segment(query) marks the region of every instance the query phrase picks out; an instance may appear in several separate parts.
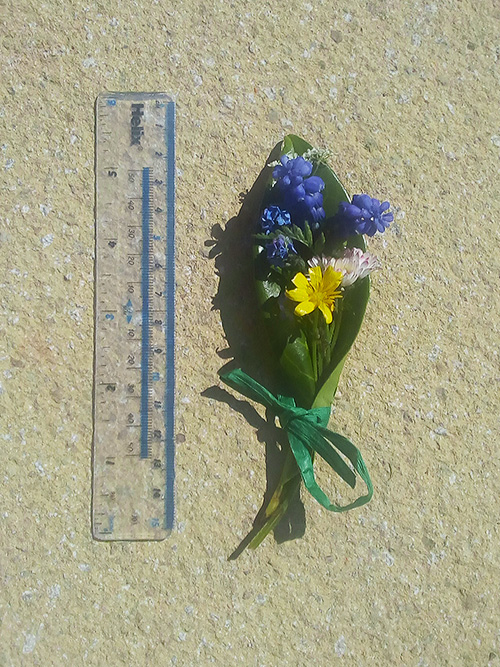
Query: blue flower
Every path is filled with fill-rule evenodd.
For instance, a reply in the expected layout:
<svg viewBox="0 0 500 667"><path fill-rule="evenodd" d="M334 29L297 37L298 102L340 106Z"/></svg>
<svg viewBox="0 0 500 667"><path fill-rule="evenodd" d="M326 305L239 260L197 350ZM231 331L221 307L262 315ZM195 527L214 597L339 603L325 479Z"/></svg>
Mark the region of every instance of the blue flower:
<svg viewBox="0 0 500 667"><path fill-rule="evenodd" d="M280 235L270 243L266 244L267 258L272 265L277 266L283 266L284 260L288 257L289 253L296 253L296 251L291 240L282 235Z"/></svg>
<svg viewBox="0 0 500 667"><path fill-rule="evenodd" d="M278 206L273 205L266 208L263 212L261 218L261 227L263 232L267 234L275 231L278 227L291 224L291 220L290 213L286 210L282 209Z"/></svg>
<svg viewBox="0 0 500 667"><path fill-rule="evenodd" d="M337 222L345 235L350 235L356 233L370 236L374 236L376 232L383 232L389 225L393 221L394 217L392 212L385 212L391 207L388 201L382 202L365 194L353 195L352 203L344 202L340 202L337 217Z"/></svg>
<svg viewBox="0 0 500 667"><path fill-rule="evenodd" d="M326 216L323 208L323 197L321 193L325 186L324 182L319 176L310 176L314 165L302 157L290 158L287 154L280 157L280 163L274 168L273 175L282 194L285 208L290 211L295 222L299 224L306 220L316 224Z"/></svg>
<svg viewBox="0 0 500 667"><path fill-rule="evenodd" d="M309 182L319 177L310 177L305 183L306 193L304 199L300 200L295 207L295 211L301 219L306 219L310 222L315 223L311 226L316 227L321 220L325 218L325 213L323 207L323 196L319 191L313 192L306 191L309 186ZM319 180L323 183L322 179Z"/></svg>

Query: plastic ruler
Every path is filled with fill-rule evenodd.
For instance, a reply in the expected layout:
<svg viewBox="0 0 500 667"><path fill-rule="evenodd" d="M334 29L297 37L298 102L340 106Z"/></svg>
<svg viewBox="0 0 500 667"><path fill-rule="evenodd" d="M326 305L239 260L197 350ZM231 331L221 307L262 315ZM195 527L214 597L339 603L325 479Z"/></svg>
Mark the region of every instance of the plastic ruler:
<svg viewBox="0 0 500 667"><path fill-rule="evenodd" d="M93 469L92 520L94 538L101 540L163 540L172 528L174 519L174 359L175 167L175 102L165 93L103 93L96 101L96 238Z"/></svg>

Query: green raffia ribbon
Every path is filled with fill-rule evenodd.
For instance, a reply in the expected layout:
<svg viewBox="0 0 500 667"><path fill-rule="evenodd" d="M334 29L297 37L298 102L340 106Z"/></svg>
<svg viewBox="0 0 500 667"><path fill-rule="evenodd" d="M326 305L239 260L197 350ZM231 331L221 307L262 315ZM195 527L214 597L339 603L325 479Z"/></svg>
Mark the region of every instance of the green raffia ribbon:
<svg viewBox="0 0 500 667"><path fill-rule="evenodd" d="M271 410L278 418L281 426L287 433L290 447L298 466L306 488L317 501L328 510L335 512L344 512L368 503L373 494L373 486L366 466L359 450L345 437L326 428L330 415L330 407L313 408L309 410L297 407L293 398L273 394L241 370L237 369L220 377L225 383L245 396ZM355 474L334 448L343 454L351 463L355 471L367 485L367 494L344 506L340 506L330 502L327 496L318 485L315 479L313 467L313 451L321 456L332 468L351 488L355 488L356 480Z"/></svg>

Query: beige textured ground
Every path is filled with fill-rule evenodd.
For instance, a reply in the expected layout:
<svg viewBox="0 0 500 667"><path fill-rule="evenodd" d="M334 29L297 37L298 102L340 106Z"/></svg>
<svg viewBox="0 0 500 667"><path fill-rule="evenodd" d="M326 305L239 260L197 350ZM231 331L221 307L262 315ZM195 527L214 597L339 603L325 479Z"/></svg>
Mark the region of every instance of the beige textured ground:
<svg viewBox="0 0 500 667"><path fill-rule="evenodd" d="M0 267L0 473L0 665L322 665L500 665L499 422L499 307L500 9L494 0L306 2L47 2L2 2ZM271 147L290 130L334 153L333 165L351 192L364 191L393 201L397 221L385 236L370 243L385 265L375 277L367 320L344 371L336 413L337 428L361 447L377 490L370 505L347 515L330 515L304 496L307 527L303 538L278 544L271 536L258 551L225 560L250 528L266 485L264 447L245 417L223 402L200 395L216 381L225 342L219 312L210 309L219 281L205 243L216 223L222 226L239 211L239 193L253 183ZM177 477L177 529L167 542L109 545L92 541L89 526L93 318L93 221L94 99L102 90L164 90L178 95L178 423Z"/></svg>

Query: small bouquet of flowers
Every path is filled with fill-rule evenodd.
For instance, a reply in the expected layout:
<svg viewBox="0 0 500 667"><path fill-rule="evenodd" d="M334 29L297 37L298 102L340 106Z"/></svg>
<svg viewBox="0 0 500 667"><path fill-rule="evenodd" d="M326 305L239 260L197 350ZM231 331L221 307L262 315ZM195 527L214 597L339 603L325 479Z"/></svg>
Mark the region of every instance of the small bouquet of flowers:
<svg viewBox="0 0 500 667"><path fill-rule="evenodd" d="M350 199L336 175L327 164L329 152L316 149L296 135L287 135L268 165L268 180L255 228L254 257L255 283L261 313L265 320L283 393L276 396L240 369L223 375L222 380L234 389L269 409L288 435L283 467L277 486L264 511L264 519L248 546L256 548L284 515L301 482L318 502L329 511L342 512L367 503L373 492L371 480L360 452L347 438L328 429L331 407L346 357L360 329L369 296L370 273L380 267L379 260L366 251L364 235L371 236L384 231L393 219L388 202L381 202L365 194L355 195ZM365 483L368 491L351 503L341 506L330 501L315 479L313 464L316 453L353 489L357 474Z"/></svg>

